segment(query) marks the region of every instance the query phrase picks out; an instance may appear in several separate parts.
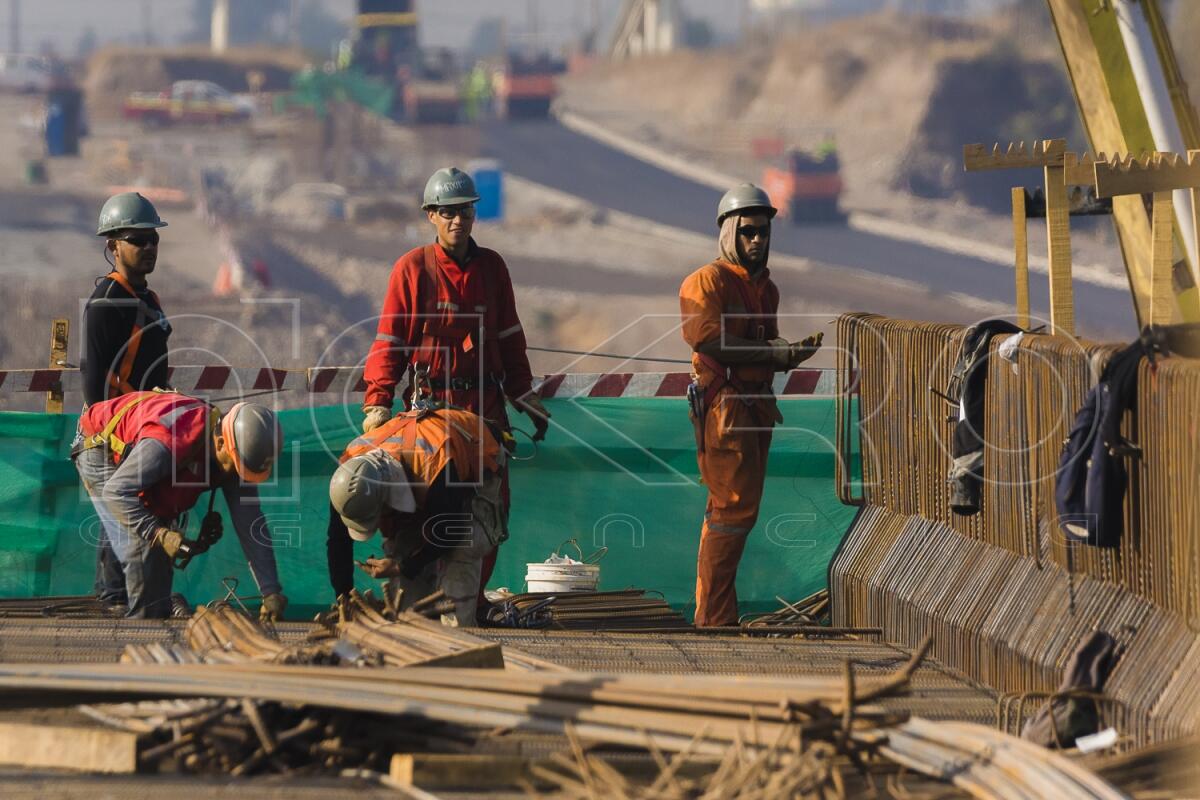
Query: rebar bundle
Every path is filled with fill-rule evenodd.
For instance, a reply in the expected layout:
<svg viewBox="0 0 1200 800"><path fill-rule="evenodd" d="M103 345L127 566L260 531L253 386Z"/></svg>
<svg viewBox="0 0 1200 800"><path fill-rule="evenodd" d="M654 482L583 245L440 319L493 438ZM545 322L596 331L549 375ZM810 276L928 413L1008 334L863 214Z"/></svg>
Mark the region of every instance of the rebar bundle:
<svg viewBox="0 0 1200 800"><path fill-rule="evenodd" d="M881 625L888 640L910 644L935 631L935 653L943 662L1018 698L1026 692L1052 690L1075 644L1097 627L1116 635L1127 649L1107 683L1113 717L1137 742L1200 729L1200 696L1194 695L1199 591L1196 532L1200 527L1200 440L1192 429L1200 417L1200 362L1174 358L1140 364L1136 413L1126 415L1122 433L1141 447L1141 459L1130 460L1123 537L1118 548L1100 549L1069 540L1060 533L1054 505L1054 484L1062 446L1086 393L1117 347L1086 344L1064 337L1025 335L1009 361L997 352L1007 337L995 337L986 361L982 510L966 518L949 509L950 440L958 409L943 398L964 334L962 327L903 321L855 313L838 321L843 350L840 382L858 387L858 409L847 395L840 404L839 451L847 455L861 434L864 508L830 570L835 625ZM848 481L841 482L843 500L858 499Z"/></svg>
<svg viewBox="0 0 1200 800"><path fill-rule="evenodd" d="M492 623L503 627L546 628L561 630L591 630L602 631L691 629L691 625L661 597L650 597L645 590L632 589L622 591L600 592L530 593L514 595L505 599L493 608L489 618Z"/></svg>

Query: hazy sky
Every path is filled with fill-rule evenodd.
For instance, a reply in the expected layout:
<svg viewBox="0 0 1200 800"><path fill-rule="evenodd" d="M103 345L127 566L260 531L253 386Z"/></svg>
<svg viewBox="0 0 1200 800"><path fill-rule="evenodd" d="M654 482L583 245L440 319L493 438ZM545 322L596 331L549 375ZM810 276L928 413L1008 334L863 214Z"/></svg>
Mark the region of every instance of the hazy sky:
<svg viewBox="0 0 1200 800"><path fill-rule="evenodd" d="M102 43L140 40L147 11L159 43L174 43L190 26L191 0L19 0L21 11L22 50L35 51L43 41L50 41L61 53L72 56L77 42L90 25ZM455 47L465 44L479 18L501 16L508 18L510 35L516 38L527 28L531 9L537 11L540 31L548 46L556 47L588 27L594 7L609 20L620 6L620 0L431 0L417 1L422 20L422 39L426 44ZM687 13L709 20L721 34L731 35L738 26L738 4L735 0L682 0ZM9 49L11 0L0 0L0 51ZM330 13L349 22L356 7L355 0L320 0ZM236 2L252 2L256 0L232 0Z"/></svg>

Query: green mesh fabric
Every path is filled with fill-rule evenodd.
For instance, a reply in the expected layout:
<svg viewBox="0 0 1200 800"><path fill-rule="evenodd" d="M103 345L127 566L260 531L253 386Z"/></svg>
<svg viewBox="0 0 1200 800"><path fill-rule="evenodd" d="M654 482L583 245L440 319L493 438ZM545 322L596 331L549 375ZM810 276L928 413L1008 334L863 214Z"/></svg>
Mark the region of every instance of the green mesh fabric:
<svg viewBox="0 0 1200 800"><path fill-rule="evenodd" d="M601 562L601 589L637 587L660 591L673 605L687 610L693 599L697 545L707 492L698 479L693 435L683 399L548 399L555 425L532 459L512 463L511 538L502 548L491 586L523 590L526 562L543 561L566 540L575 538L585 556L607 546ZM73 416L4 412L0 414L0 595L10 597L88 593L92 590L98 520L67 456L77 420ZM834 402L823 397L781 400L786 423L774 433L764 503L739 569L738 588L743 613L777 608L776 595L793 600L825 586L827 566L855 512L839 503L834 492ZM273 480L262 490L283 584L297 615L328 605L332 598L325 561L325 532L328 519L328 481L343 446L357 431L361 412L347 405L280 412L287 445ZM224 578L236 578L241 595L257 594L228 521L226 536L213 550L176 575L175 588L195 604L225 595ZM379 539L356 545L357 558L380 552ZM533 455L531 443L519 436L519 457ZM205 508L201 504L192 515L189 528L194 533ZM517 427L532 428L524 417L516 416ZM375 583L359 574L360 589Z"/></svg>

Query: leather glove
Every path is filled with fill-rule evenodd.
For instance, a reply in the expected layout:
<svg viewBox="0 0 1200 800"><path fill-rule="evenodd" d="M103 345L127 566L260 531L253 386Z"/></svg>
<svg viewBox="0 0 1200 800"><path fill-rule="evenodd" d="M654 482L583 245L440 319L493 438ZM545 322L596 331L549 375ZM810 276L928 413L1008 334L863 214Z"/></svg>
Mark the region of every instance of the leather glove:
<svg viewBox="0 0 1200 800"><path fill-rule="evenodd" d="M765 344L769 349L771 356L771 362L776 370L781 371L789 368L791 349L791 344L784 338L769 339Z"/></svg>
<svg viewBox="0 0 1200 800"><path fill-rule="evenodd" d="M823 340L823 332L819 332L789 346L787 369L794 369L800 364L809 359L819 350Z"/></svg>
<svg viewBox="0 0 1200 800"><path fill-rule="evenodd" d="M162 548L162 549L170 559L174 560L182 545L186 541L182 533L172 529L163 527L156 530L153 540L153 544Z"/></svg>
<svg viewBox="0 0 1200 800"><path fill-rule="evenodd" d="M288 604L288 600L286 596L278 592L265 595L262 600L259 617L261 621L268 622L274 622L281 621Z"/></svg>
<svg viewBox="0 0 1200 800"><path fill-rule="evenodd" d="M368 433L382 425L392 417L391 409L383 406L373 406L364 406L364 418L362 427L364 434Z"/></svg>
<svg viewBox="0 0 1200 800"><path fill-rule="evenodd" d="M356 562L361 569L372 578L381 579L386 578L399 577L402 573L400 562L394 559L388 558L382 558L370 557L364 562Z"/></svg>
<svg viewBox="0 0 1200 800"><path fill-rule="evenodd" d="M529 416L535 427L535 433L532 438L534 442L543 441L548 430L551 414L547 411L539 396L531 392L518 399L514 403L519 410Z"/></svg>

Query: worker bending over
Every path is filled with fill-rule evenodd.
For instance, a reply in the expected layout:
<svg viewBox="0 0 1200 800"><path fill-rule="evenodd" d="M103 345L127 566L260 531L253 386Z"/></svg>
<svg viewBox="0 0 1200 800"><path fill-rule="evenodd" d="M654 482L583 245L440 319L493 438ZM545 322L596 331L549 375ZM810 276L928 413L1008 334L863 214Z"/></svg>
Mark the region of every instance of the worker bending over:
<svg viewBox="0 0 1200 800"><path fill-rule="evenodd" d="M262 615L269 619L281 618L287 603L279 582L269 531L260 507L256 484L269 478L282 443L282 434L273 411L257 404L237 403L225 415L206 401L174 392L140 391L90 405L80 418L80 438L70 453L101 521L101 537L111 545L123 573L128 599L127 617L168 618L174 566L182 569L196 555L207 550L221 536L221 518L209 508L196 541L185 538L180 519L206 491L222 490L248 564L263 596Z"/></svg>
<svg viewBox="0 0 1200 800"><path fill-rule="evenodd" d="M330 484L331 513L327 546L331 582L338 597L353 589L352 541L369 541L377 529L383 533L385 558L370 558L361 566L372 577L394 579L404 591L401 608L407 608L439 587L453 602L456 625L475 626L482 559L503 537L505 522L501 487L505 453L491 425L475 414L464 410L428 407L399 415L349 444Z"/></svg>
<svg viewBox="0 0 1200 800"><path fill-rule="evenodd" d="M758 517L773 426L783 421L772 391L773 373L792 369L812 356L821 343L821 333L794 344L780 338L776 318L780 295L767 270L772 217L777 213L765 191L747 183L727 191L718 206L719 257L685 278L680 290L683 338L692 349L693 384L689 389L692 421L695 426L700 474L709 491L699 547L695 623L698 627L736 624L738 619L735 578L747 537Z"/></svg>

